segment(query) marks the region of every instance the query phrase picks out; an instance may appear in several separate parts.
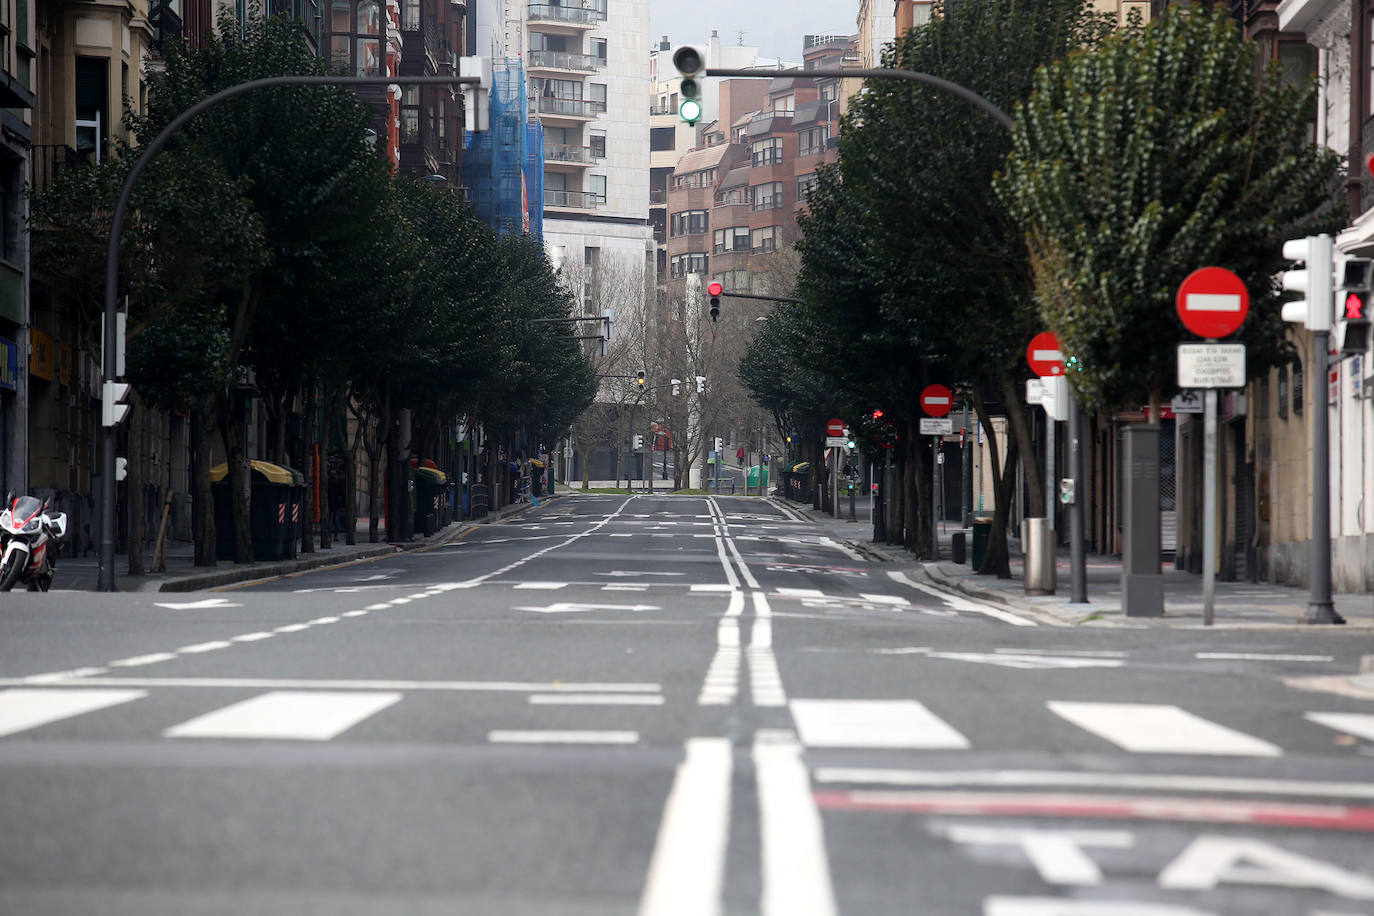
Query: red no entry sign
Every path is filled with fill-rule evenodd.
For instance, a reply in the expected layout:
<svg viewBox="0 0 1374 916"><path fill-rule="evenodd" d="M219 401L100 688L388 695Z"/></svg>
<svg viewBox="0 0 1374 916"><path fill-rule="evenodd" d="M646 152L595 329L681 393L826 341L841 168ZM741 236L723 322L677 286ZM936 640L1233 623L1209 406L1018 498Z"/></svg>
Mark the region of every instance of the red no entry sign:
<svg viewBox="0 0 1374 916"><path fill-rule="evenodd" d="M1058 337L1053 332L1041 332L1031 339L1027 349L1026 357L1031 370L1041 377L1064 375L1065 363Z"/></svg>
<svg viewBox="0 0 1374 916"><path fill-rule="evenodd" d="M1204 338L1222 338L1234 333L1246 319L1249 307L1249 295L1243 281L1232 271L1220 267L1210 266L1199 269L1188 276L1179 287L1176 297L1177 312L1184 325L1195 334Z"/></svg>
<svg viewBox="0 0 1374 916"><path fill-rule="evenodd" d="M837 418L830 419L826 426L827 435L835 437L843 436L845 429L843 421Z"/></svg>
<svg viewBox="0 0 1374 916"><path fill-rule="evenodd" d="M938 418L946 416L950 411L952 404L951 390L941 384L932 384L924 389L920 397L920 404L927 415Z"/></svg>

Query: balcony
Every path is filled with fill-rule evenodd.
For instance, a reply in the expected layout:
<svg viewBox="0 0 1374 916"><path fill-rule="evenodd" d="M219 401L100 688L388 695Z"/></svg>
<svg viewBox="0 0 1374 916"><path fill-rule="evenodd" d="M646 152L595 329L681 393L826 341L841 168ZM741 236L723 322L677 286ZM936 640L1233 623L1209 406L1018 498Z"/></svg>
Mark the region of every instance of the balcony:
<svg viewBox="0 0 1374 916"><path fill-rule="evenodd" d="M529 70L559 70L591 73L606 66L606 60L591 55L560 51L536 50L529 53Z"/></svg>
<svg viewBox="0 0 1374 916"><path fill-rule="evenodd" d="M562 144L545 144L544 151L545 162L562 164L589 165L593 160L591 147L560 145Z"/></svg>
<svg viewBox="0 0 1374 916"><path fill-rule="evenodd" d="M608 18L604 9L565 5L559 5L543 3L531 3L528 8L528 21L532 24L551 24L581 29L595 28Z"/></svg>
<svg viewBox="0 0 1374 916"><path fill-rule="evenodd" d="M542 96L537 99L537 110L539 114L566 118L593 119L606 111L606 102L601 100L579 99L570 99Z"/></svg>
<svg viewBox="0 0 1374 916"><path fill-rule="evenodd" d="M767 196L760 196L752 203L752 210L757 212L766 210L779 209L783 206L783 199L781 195L771 195Z"/></svg>
<svg viewBox="0 0 1374 916"><path fill-rule="evenodd" d="M544 207L580 209L589 210L601 206L600 198L593 192L545 189L544 194Z"/></svg>

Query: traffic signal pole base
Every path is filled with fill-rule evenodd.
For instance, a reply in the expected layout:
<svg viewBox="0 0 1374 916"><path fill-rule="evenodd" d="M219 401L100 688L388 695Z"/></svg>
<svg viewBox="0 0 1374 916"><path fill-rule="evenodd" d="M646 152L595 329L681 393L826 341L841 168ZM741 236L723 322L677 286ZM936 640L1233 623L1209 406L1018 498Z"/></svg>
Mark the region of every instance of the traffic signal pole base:
<svg viewBox="0 0 1374 916"><path fill-rule="evenodd" d="M1307 607L1307 613L1304 622L1308 624L1345 624L1346 620L1334 610L1333 605L1329 602L1310 602Z"/></svg>

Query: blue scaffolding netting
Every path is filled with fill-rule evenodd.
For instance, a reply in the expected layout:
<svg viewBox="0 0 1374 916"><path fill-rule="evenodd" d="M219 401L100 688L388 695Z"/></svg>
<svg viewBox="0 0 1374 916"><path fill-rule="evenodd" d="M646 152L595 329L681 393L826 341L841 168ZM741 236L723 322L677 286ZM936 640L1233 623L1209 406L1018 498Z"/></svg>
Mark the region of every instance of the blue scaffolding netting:
<svg viewBox="0 0 1374 916"><path fill-rule="evenodd" d="M543 141L542 129L538 122L528 120L523 66L521 60L507 58L493 66L493 83L489 98L489 130L484 132L465 132L464 183L471 189L473 206L480 218L499 231L528 231L542 239L543 182L542 177Z"/></svg>

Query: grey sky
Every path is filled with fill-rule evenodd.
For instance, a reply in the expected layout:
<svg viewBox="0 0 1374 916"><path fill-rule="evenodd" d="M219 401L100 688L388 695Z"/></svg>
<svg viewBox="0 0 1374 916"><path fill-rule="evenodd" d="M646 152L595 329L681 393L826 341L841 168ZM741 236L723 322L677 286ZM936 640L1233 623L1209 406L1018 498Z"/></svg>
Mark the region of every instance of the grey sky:
<svg viewBox="0 0 1374 916"><path fill-rule="evenodd" d="M762 56L801 60L803 34L855 34L858 0L651 0L651 40L657 41L666 34L672 44L704 44L713 29L718 30L722 44L741 44L758 47ZM742 43L738 37L741 30L744 34Z"/></svg>

